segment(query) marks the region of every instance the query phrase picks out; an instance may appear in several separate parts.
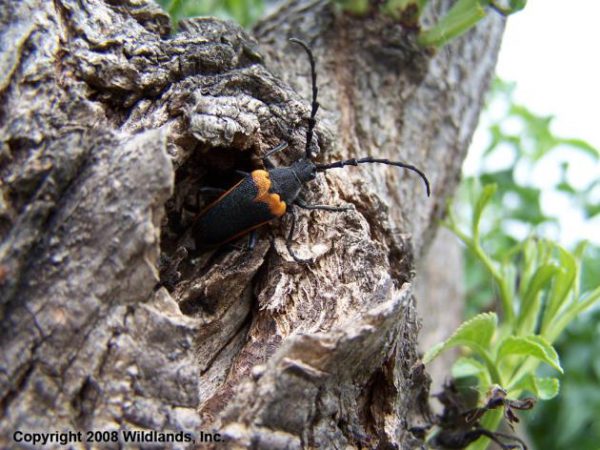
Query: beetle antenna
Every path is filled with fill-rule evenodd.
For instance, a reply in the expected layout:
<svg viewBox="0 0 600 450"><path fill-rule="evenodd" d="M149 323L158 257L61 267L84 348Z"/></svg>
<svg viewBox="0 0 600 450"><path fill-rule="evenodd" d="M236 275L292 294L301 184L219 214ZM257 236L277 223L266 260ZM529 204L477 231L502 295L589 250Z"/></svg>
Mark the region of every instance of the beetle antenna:
<svg viewBox="0 0 600 450"><path fill-rule="evenodd" d="M386 159L379 159L368 157L359 159L352 158L354 159L343 160L326 164L317 164L316 167L317 171L322 172L335 168L341 168L348 165L357 166L364 163L380 163L404 168L417 173L421 177L425 184L427 196L430 196L430 184L425 174L419 169L412 165L401 162L393 161Z"/></svg>
<svg viewBox="0 0 600 450"><path fill-rule="evenodd" d="M312 155L311 148L313 133L316 124L316 120L315 118L320 105L317 101L318 89L316 81L316 71L314 57L310 48L304 41L296 38L291 38L288 40L299 45L306 51L310 62L311 69L312 93L311 114L308 123L308 127L306 141L306 147L305 151L306 159L311 159Z"/></svg>

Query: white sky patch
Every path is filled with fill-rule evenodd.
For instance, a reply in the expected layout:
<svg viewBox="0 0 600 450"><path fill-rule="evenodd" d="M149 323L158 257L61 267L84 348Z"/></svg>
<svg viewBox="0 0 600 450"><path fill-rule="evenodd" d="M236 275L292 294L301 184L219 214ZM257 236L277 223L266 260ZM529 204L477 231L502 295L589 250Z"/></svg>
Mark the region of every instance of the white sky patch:
<svg viewBox="0 0 600 450"><path fill-rule="evenodd" d="M496 72L502 79L518 81L514 99L539 114L556 116L553 129L559 135L579 137L600 148L600 64L599 60L600 30L598 19L600 15L600 1L596 0L530 0L524 10L509 17Z"/></svg>
<svg viewBox="0 0 600 450"><path fill-rule="evenodd" d="M529 0L524 10L508 18L508 22L500 53L497 71L498 76L505 81L515 81L517 85L514 94L515 102L523 105L536 114L553 116L552 129L557 136L583 139L600 150L600 30L598 20L600 13L600 1L596 0ZM548 188L560 173L560 165L564 160L569 162L568 180L576 187L584 187L594 180L600 178L600 165L574 151L552 151L529 176L528 183L539 188ZM542 206L545 213L559 217L561 232L558 237L561 243L568 246L581 239L588 239L600 244L600 217L590 220L584 218L565 196L548 190L542 197ZM480 169L480 156L487 142L485 130L487 124L482 122L475 136L464 170L466 174L473 174ZM504 153L504 158L491 162L496 170L511 163L514 155Z"/></svg>

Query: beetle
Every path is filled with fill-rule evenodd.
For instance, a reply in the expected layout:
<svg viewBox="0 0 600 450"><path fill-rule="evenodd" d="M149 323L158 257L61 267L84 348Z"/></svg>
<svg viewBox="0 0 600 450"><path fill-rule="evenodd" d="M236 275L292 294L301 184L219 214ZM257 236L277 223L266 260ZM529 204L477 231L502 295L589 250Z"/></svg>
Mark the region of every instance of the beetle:
<svg viewBox="0 0 600 450"><path fill-rule="evenodd" d="M287 212L292 212L290 229L286 242L287 249L294 260L300 263L308 263L312 260L299 258L290 247L295 227L294 206L311 210L344 211L350 208L325 205L308 205L299 196L304 184L315 179L317 173L344 166L371 163L380 163L404 168L417 173L424 181L427 195L430 195L429 181L423 172L414 166L406 163L368 157L348 159L324 164L314 163L311 148L319 103L317 101L318 92L314 57L308 45L299 39L291 38L290 41L302 47L308 56L311 69L312 93L311 113L308 122L304 156L287 167L277 167L269 160L270 156L286 148L288 143L282 143L267 152L262 158L265 169L255 170L247 174L235 185L221 195L217 199L202 210L193 221L188 232L188 240L192 239L196 248L209 247L216 247L234 240L255 230L263 225L283 216Z"/></svg>

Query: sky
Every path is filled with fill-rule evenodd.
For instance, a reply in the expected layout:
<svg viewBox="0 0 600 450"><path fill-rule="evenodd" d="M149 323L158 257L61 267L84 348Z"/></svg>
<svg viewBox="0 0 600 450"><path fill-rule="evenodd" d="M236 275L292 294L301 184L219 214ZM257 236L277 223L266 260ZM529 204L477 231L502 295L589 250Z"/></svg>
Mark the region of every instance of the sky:
<svg viewBox="0 0 600 450"><path fill-rule="evenodd" d="M556 115L555 128L556 133L581 137L600 149L600 67L598 55L600 55L600 28L597 23L600 16L600 1L596 0L530 0L525 9L509 18L498 62L497 73L503 79L517 81L516 99L536 112Z"/></svg>
<svg viewBox="0 0 600 450"><path fill-rule="evenodd" d="M497 75L504 80L517 82L514 100L538 114L554 116L552 131L562 137L582 138L600 150L600 43L600 0L529 0L524 10L509 17L498 61ZM568 245L583 237L600 243L600 218L588 221L575 211L566 197L547 192L542 197L542 207L551 214L560 216L562 232L559 236L551 236ZM566 160L570 162L569 180L573 185L582 187L592 180L600 177L600 164L594 164L586 157L575 157L573 152L558 152L544 160L527 181L539 187L550 186L560 173L560 162ZM465 173L472 173L476 164L478 149L484 146L483 130L477 130L471 153L465 165Z"/></svg>

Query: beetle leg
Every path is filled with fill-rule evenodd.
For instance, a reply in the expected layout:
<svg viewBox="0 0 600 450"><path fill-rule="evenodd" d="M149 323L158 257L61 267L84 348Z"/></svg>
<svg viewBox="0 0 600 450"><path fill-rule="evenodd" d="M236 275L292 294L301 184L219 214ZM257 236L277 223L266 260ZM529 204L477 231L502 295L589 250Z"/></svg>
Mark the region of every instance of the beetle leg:
<svg viewBox="0 0 600 450"><path fill-rule="evenodd" d="M298 257L294 252L291 247L291 243L295 229L296 220L295 209L290 207L289 211L291 214L291 223L289 232L286 241L286 247L290 255L294 260L296 262L300 264L310 264L313 262L312 258L306 259Z"/></svg>
<svg viewBox="0 0 600 450"><path fill-rule="evenodd" d="M276 167L275 165L268 157L264 156L262 159L264 167L268 170L274 169Z"/></svg>
<svg viewBox="0 0 600 450"><path fill-rule="evenodd" d="M201 210L201 206L208 204L204 199L206 197L213 197L213 200L223 194L227 190L225 189L213 187L203 187L196 190L196 192L192 194L195 201L195 203L185 201L180 207L178 221L182 228L187 229L196 216Z"/></svg>
<svg viewBox="0 0 600 450"><path fill-rule="evenodd" d="M226 192L226 189L219 188L213 187L202 187L204 188L199 188L196 194L196 208L200 208L199 207L202 203L200 200L201 196L206 195L211 195L215 197L217 197L221 195Z"/></svg>
<svg viewBox="0 0 600 450"><path fill-rule="evenodd" d="M265 153L265 155L261 158L264 166L268 169L272 169L275 168L275 164L269 159L270 156L278 152L283 150L288 147L288 146L287 142L282 142Z"/></svg>
<svg viewBox="0 0 600 450"><path fill-rule="evenodd" d="M339 207L327 205L313 205L307 204L301 199L297 198L294 203L301 208L309 210L320 210L336 212L346 211L352 209L352 206Z"/></svg>
<svg viewBox="0 0 600 450"><path fill-rule="evenodd" d="M263 156L263 160L278 152L283 150L287 148L288 147L288 143L286 142L282 142L271 149Z"/></svg>
<svg viewBox="0 0 600 450"><path fill-rule="evenodd" d="M247 244L242 246L234 244L227 244L232 248L242 252L239 258L237 258L233 265L229 268L233 268L237 266L244 266L252 255L252 250L255 248L257 240L257 234L255 229L249 233L248 237Z"/></svg>
<svg viewBox="0 0 600 450"><path fill-rule="evenodd" d="M248 250L250 251L254 249L256 245L257 241L257 233L255 229L249 233L246 245L234 243L231 242L226 245L231 248L240 251ZM242 238L241 238L233 242L242 242Z"/></svg>
<svg viewBox="0 0 600 450"><path fill-rule="evenodd" d="M239 170L235 170L235 173L243 177L246 177L250 175L250 173L245 171Z"/></svg>
<svg viewBox="0 0 600 450"><path fill-rule="evenodd" d="M198 193L201 194L209 194L220 195L227 191L225 189L213 187L204 187L198 189Z"/></svg>

